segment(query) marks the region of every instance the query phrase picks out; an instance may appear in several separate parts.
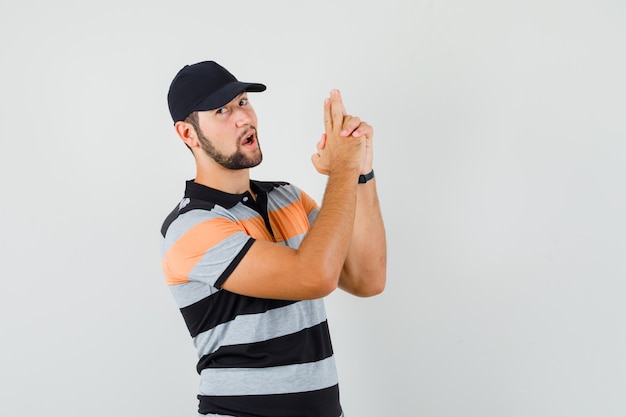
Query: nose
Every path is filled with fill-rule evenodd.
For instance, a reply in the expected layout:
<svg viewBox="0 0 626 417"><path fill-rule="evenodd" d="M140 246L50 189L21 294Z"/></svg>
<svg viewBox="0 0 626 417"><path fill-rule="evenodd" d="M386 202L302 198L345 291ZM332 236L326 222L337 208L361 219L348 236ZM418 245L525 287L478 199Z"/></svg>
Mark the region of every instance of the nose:
<svg viewBox="0 0 626 417"><path fill-rule="evenodd" d="M251 114L250 113L250 112L243 108L239 107L235 109L235 116L236 126L238 127L242 127L251 124L253 119Z"/></svg>

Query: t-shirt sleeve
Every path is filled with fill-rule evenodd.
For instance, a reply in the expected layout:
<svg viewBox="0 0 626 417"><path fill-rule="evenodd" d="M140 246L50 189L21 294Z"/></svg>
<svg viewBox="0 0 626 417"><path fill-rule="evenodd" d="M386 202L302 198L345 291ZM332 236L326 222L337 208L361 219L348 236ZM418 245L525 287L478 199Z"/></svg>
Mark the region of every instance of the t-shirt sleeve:
<svg viewBox="0 0 626 417"><path fill-rule="evenodd" d="M207 215L206 211L199 210L189 212L181 216L170 225L164 240L164 248L162 254L162 266L168 285L177 285L192 281L202 282L220 288L245 254L254 241L242 228L238 223L228 218L211 215Z"/></svg>
<svg viewBox="0 0 626 417"><path fill-rule="evenodd" d="M304 191L300 190L300 199L302 203L304 209L307 214L309 224L313 224L319 212L319 206L315 200Z"/></svg>

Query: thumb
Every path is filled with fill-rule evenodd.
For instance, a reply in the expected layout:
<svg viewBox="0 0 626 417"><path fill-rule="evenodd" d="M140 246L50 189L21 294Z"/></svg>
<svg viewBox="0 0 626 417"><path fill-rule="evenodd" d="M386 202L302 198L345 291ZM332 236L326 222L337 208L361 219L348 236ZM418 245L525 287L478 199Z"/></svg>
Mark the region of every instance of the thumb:
<svg viewBox="0 0 626 417"><path fill-rule="evenodd" d="M316 145L318 152L322 151L325 147L326 141L326 134L324 133L319 140Z"/></svg>

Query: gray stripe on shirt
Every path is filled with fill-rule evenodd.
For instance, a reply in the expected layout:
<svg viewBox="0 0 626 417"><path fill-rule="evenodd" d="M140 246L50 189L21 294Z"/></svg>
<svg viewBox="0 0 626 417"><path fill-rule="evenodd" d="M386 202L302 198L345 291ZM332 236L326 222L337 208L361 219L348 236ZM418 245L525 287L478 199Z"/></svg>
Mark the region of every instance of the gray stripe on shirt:
<svg viewBox="0 0 626 417"><path fill-rule="evenodd" d="M212 353L221 346L256 343L295 333L304 329L320 324L326 320L326 315L322 299L302 301L279 308L256 314L240 315L233 320L222 324L212 329L199 334L194 340L194 344L199 348L198 353L199 357ZM260 326L261 322L271 324Z"/></svg>
<svg viewBox="0 0 626 417"><path fill-rule="evenodd" d="M338 383L334 359L332 356L323 360L310 363L263 368L210 368L202 370L199 395L264 395L305 392L323 389L333 386Z"/></svg>

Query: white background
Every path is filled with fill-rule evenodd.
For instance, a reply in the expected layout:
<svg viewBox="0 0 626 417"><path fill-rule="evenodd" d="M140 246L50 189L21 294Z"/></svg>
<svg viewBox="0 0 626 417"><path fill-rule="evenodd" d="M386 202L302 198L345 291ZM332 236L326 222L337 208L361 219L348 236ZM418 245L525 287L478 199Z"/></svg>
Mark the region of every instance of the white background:
<svg viewBox="0 0 626 417"><path fill-rule="evenodd" d="M375 168L388 236L388 287L381 296L362 300L337 292L326 300L347 417L402 416L429 417L626 416L625 244L626 108L626 2L616 1L497 0L277 1L0 1L0 251L2 276L0 296L0 416L193 416L196 411L195 351L160 271L159 225L183 194L184 181L195 174L192 156L174 134L165 99L170 80L183 65L209 59L217 60L242 80L267 83L267 92L250 95L260 120L260 138L266 160L251 172L259 180L289 180L320 200L325 182L308 160L322 131L322 101L332 87L342 91L348 110L375 127Z"/></svg>

